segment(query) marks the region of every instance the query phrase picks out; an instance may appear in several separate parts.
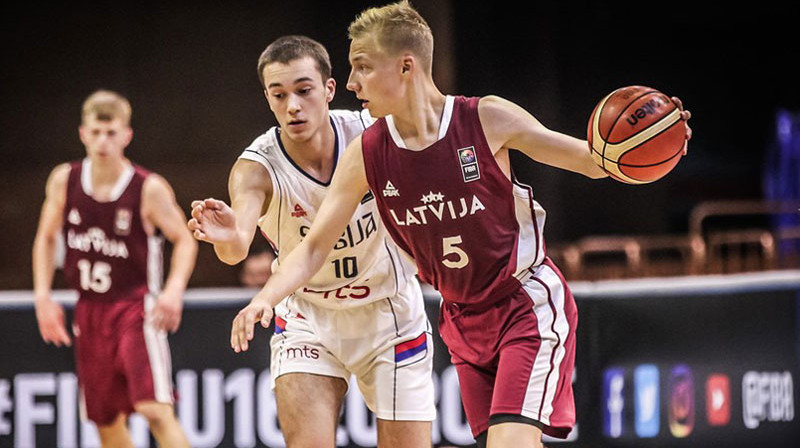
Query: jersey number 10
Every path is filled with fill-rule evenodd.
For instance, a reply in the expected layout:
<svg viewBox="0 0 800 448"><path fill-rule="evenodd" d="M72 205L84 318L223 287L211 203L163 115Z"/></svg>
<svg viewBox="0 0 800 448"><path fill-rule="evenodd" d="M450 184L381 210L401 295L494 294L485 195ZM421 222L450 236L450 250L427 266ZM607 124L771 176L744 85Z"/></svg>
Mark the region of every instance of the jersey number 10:
<svg viewBox="0 0 800 448"><path fill-rule="evenodd" d="M344 257L340 259L337 259L332 262L334 266L335 274L337 278L353 278L358 275L357 259L354 255L350 257Z"/></svg>

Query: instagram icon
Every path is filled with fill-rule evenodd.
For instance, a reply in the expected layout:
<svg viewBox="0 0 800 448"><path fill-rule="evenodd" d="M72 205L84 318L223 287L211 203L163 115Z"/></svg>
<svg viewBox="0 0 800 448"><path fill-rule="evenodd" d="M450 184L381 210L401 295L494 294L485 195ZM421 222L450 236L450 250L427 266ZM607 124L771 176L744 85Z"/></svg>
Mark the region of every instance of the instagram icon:
<svg viewBox="0 0 800 448"><path fill-rule="evenodd" d="M687 365L680 364L673 367L671 371L669 385L669 396L668 415L670 431L674 437L679 438L687 437L693 431L695 420L695 399L693 377L691 370Z"/></svg>

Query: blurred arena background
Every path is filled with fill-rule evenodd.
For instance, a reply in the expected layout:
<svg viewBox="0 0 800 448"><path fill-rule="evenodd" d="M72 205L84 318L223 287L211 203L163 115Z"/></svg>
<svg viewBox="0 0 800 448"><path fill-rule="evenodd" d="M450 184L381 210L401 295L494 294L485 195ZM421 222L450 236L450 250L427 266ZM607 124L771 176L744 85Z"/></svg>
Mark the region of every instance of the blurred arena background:
<svg viewBox="0 0 800 448"><path fill-rule="evenodd" d="M580 408L596 412L580 422L583 435L611 446L640 446L639 429L610 427L604 384L620 374L629 384L624 421L634 421L633 375L638 361L660 365L664 381L676 362L700 363L702 375L695 373L698 408L705 406L706 377L729 365L730 389L739 396L731 412L740 429L727 433L742 443L792 447L798 436L794 407L798 394L791 381L800 372L800 306L800 84L795 67L797 7L764 2L717 11L685 2L664 3L587 1L544 2L512 7L508 2L411 1L429 21L436 40L434 76L447 93L504 96L520 104L550 128L585 139L587 119L597 101L616 87L640 83L681 98L693 115L689 154L666 178L646 186L626 186L610 180L594 181L519 159L517 177L533 186L535 196L549 214L545 234L550 253L576 287L582 314L583 350L602 350L602 355L585 356L576 380L591 379L593 383L576 387ZM19 2L0 5L0 45L2 49L0 135L2 194L0 198L0 287L9 303L0 334L26 341L15 350L4 342L0 354L0 446L13 446L8 387L18 372L71 372L70 355L39 342L32 311L23 305L32 284L30 253L47 175L52 166L84 155L77 133L80 103L97 88L115 89L132 100L135 137L127 152L129 158L166 176L186 213L192 200L210 196L227 200L227 172L239 153L253 138L274 124L256 75L255 61L267 43L282 34L306 34L327 46L338 85L333 108L360 107L345 86L348 73L346 27L359 11L377 2L295 0L262 2L120 2L107 6L67 1L46 6ZM173 353L207 325L227 326L234 310L247 296L247 289L218 289L213 292L195 291L196 301L187 305L187 321L173 341ZM239 268L220 264L209 245L202 244L190 288L240 287ZM758 390L786 390L785 372L789 372L789 391L780 408L763 403L764 415L743 410L748 383ZM654 446L684 446L720 440L710 431L699 439L677 438L662 426ZM182 381L197 382L204 365L186 354L175 356L175 369L194 368ZM213 359L231 374L237 365L263 366L264 359L233 360L228 352ZM696 346L697 339L709 341L712 350L732 356L719 366ZM275 434L237 441L226 431L223 446L256 446ZM233 301L217 314L203 313L212 294ZM228 376L225 392L230 400L245 395ZM676 336L675 321L697 326L689 336ZM766 434L747 438L753 422L766 422ZM71 387L74 377L53 376L53 388ZM752 324L734 329L710 324L721 319ZM91 446L86 440L60 439L59 446ZM641 359L616 352L630 349L629 353L655 353L655 358ZM27 361L21 347L47 357ZM688 358L682 359L674 340L683 341ZM674 305L693 318L669 314ZM670 296L669 308L651 298ZM646 277L645 283L612 283ZM668 409L663 405L661 418L666 426ZM753 341L763 335L764 351ZM224 383L209 373L209 384Z"/></svg>

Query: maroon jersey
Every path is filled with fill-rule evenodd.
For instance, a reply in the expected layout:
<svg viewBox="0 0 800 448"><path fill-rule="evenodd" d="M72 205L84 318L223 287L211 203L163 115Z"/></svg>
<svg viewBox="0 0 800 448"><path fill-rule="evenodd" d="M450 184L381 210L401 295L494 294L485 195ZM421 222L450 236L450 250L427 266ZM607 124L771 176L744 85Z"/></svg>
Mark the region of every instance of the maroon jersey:
<svg viewBox="0 0 800 448"><path fill-rule="evenodd" d="M375 196L382 219L395 242L414 259L418 266L420 278L438 289L446 302L470 304L504 296L520 285L518 278L524 275L527 269L544 261L542 233L546 212L533 200L531 188L509 180L499 167L486 140L477 111L479 98L452 97L447 96L438 141L419 151L407 150L390 116L379 120L361 135L367 180Z"/></svg>
<svg viewBox="0 0 800 448"><path fill-rule="evenodd" d="M143 183L149 174L147 170L135 165L121 175L109 202L98 202L91 195L90 161L86 160L72 163L67 188L67 194L64 212L63 233L66 249L64 268L65 277L72 287L78 291L80 299L88 299L98 301L141 300L148 291L157 291L160 287L162 263L161 252L161 238L148 236L143 226L140 210Z"/></svg>

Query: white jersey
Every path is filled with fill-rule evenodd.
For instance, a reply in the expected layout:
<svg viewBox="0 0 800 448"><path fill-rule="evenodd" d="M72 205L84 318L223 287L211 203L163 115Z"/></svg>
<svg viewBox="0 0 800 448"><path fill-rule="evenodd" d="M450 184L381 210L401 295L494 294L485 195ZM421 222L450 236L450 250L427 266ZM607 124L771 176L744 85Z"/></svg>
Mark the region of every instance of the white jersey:
<svg viewBox="0 0 800 448"><path fill-rule="evenodd" d="M410 280L415 282L416 266L403 256L387 234L379 216L373 195L370 191L360 203L346 229L321 268L306 285L295 292L296 296L328 309L351 308L398 295ZM326 194L329 184L320 182L298 167L284 149L279 137L279 128L273 127L246 148L239 158L258 162L267 169L273 183L273 194L266 214L259 219L259 227L278 255L275 263L279 266L282 261L302 240L307 233ZM330 117L335 134L334 171L348 143L374 121L366 112L331 110Z"/></svg>

